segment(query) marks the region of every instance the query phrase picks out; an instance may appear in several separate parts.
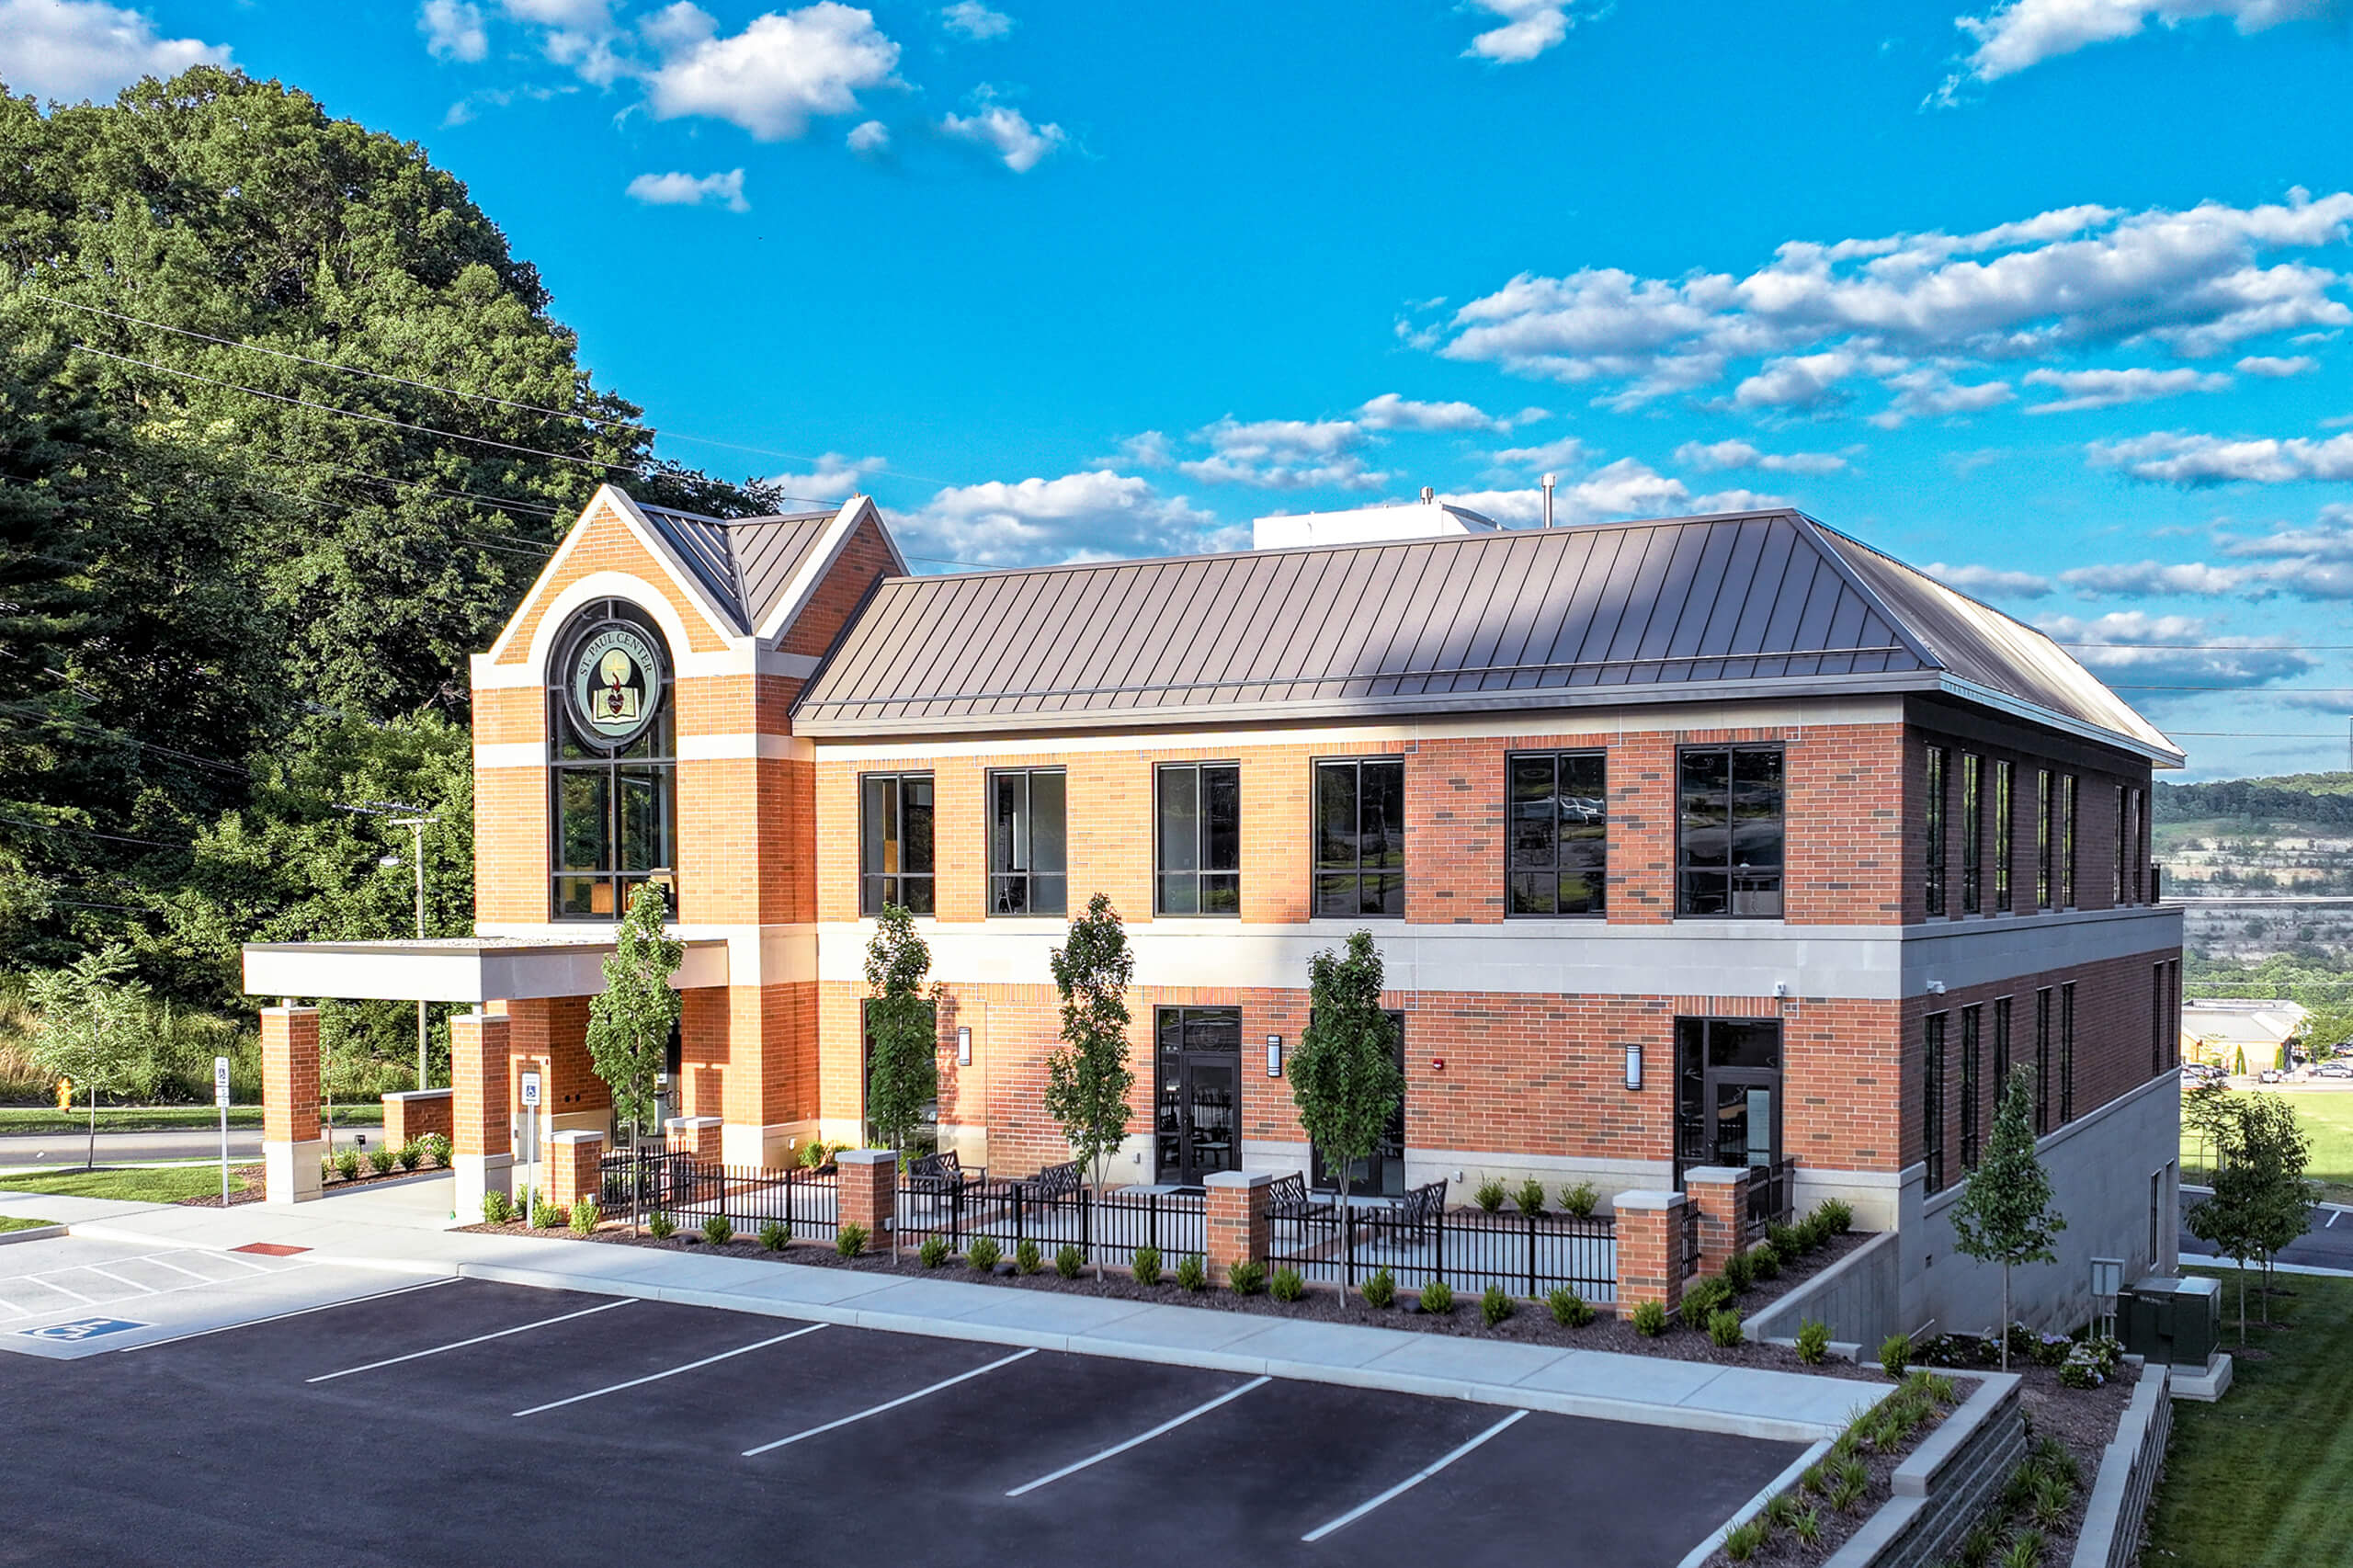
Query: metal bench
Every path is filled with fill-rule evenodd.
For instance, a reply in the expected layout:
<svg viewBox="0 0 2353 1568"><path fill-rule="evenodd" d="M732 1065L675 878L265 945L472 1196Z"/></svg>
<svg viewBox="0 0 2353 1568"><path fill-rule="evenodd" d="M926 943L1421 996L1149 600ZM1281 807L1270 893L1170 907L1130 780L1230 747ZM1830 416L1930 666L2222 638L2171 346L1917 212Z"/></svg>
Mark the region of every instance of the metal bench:
<svg viewBox="0 0 2353 1568"><path fill-rule="evenodd" d="M954 1152L941 1152L920 1156L910 1164L903 1182L910 1196L925 1198L934 1204L961 1202L969 1190L984 1181L984 1173L964 1173L959 1157Z"/></svg>
<svg viewBox="0 0 2353 1568"><path fill-rule="evenodd" d="M1267 1210L1269 1218L1296 1221L1331 1219L1335 1211L1332 1203L1310 1197L1303 1176L1293 1174L1276 1178L1268 1189Z"/></svg>
<svg viewBox="0 0 2353 1568"><path fill-rule="evenodd" d="M1442 1180L1410 1189L1395 1206L1368 1210L1361 1215L1361 1221L1371 1233L1419 1243L1443 1210L1448 1183Z"/></svg>
<svg viewBox="0 0 2353 1568"><path fill-rule="evenodd" d="M1074 1161L1044 1167L1033 1176L986 1182L975 1187L971 1193L975 1199L1008 1203L1017 1199L1025 1204L1067 1200L1075 1197L1083 1185L1080 1165Z"/></svg>

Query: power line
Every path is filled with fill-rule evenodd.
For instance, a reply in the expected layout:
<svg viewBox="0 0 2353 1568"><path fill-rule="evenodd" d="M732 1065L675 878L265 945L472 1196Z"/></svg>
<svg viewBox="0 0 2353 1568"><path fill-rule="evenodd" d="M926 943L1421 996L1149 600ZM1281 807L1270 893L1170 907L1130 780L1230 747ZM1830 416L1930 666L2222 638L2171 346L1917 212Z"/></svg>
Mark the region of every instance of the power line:
<svg viewBox="0 0 2353 1568"><path fill-rule="evenodd" d="M0 822L47 831L63 831L115 842L192 851L196 846L190 844L110 834L62 823L42 823L8 816L0 816Z"/></svg>
<svg viewBox="0 0 2353 1568"><path fill-rule="evenodd" d="M29 704L0 702L0 709L28 713L44 722L113 737L133 746L247 778L252 778L251 770L244 767L198 756L157 744L140 740L126 732L51 712Z"/></svg>
<svg viewBox="0 0 2353 1568"><path fill-rule="evenodd" d="M2074 642L2053 639L2055 645L2071 648L2170 651L2224 652L2230 653L2332 652L2353 651L2353 644L2295 643L2291 644L2203 644L2153 642Z"/></svg>

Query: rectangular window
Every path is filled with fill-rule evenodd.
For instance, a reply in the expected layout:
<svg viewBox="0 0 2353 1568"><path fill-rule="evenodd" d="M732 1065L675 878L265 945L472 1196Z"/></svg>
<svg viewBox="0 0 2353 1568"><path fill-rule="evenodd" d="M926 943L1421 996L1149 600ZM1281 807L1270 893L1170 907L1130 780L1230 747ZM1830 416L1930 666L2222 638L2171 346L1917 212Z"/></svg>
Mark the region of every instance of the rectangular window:
<svg viewBox="0 0 2353 1568"><path fill-rule="evenodd" d="M2165 1048L2165 1004L2166 999L2167 964L2163 960L2153 965L2150 1076L2154 1077L2163 1070Z"/></svg>
<svg viewBox="0 0 2353 1568"><path fill-rule="evenodd" d="M2040 988L2036 994L2036 1015L2034 1112L2036 1133L2040 1135L2050 1131L2050 1095L2053 992L2049 988Z"/></svg>
<svg viewBox="0 0 2353 1568"><path fill-rule="evenodd" d="M1506 757L1509 821L1506 854L1506 913L1515 915L1601 915L1606 911L1607 826L1606 762L1603 752L1515 754Z"/></svg>
<svg viewBox="0 0 2353 1568"><path fill-rule="evenodd" d="M1400 757L1357 760L1320 760L1314 763L1314 886L1313 913L1318 916L1352 918L1361 916L1403 918L1404 912L1404 762Z"/></svg>
<svg viewBox="0 0 2353 1568"><path fill-rule="evenodd" d="M1156 912L1165 915L1239 915L1239 764L1178 764L1160 766L1155 774Z"/></svg>
<svg viewBox="0 0 2353 1568"><path fill-rule="evenodd" d="M1964 754L1961 762L1961 803L1962 825L1961 903L1963 915L1981 914L1983 900L1982 878L1984 809L1981 789L1981 758L1974 754Z"/></svg>
<svg viewBox="0 0 2353 1568"><path fill-rule="evenodd" d="M1997 760L1995 765L1994 807L1995 818L1994 871L1995 883L1993 907L1997 914L2011 911L2014 812L2012 795L2013 765L2007 760Z"/></svg>
<svg viewBox="0 0 2353 1568"><path fill-rule="evenodd" d="M2075 1051L2076 984L2071 982L2061 986L2059 1049L2060 1120L2062 1124L2072 1121L2075 1112Z"/></svg>
<svg viewBox="0 0 2353 1568"><path fill-rule="evenodd" d="M2052 869L2054 790L2054 775L2048 769L2037 769L2036 833L2036 868L2035 902L2037 909L2052 907L2053 882Z"/></svg>
<svg viewBox="0 0 2353 1568"><path fill-rule="evenodd" d="M1935 1193L1945 1186L1943 1155L1945 1056L1948 1014L1936 1012L1926 1018L1923 1116L1927 1192Z"/></svg>
<svg viewBox="0 0 2353 1568"><path fill-rule="evenodd" d="M1972 1006L1962 1009L1960 1073L1960 1163L1964 1173L1975 1169L1979 1153L1982 1006Z"/></svg>
<svg viewBox="0 0 2353 1568"><path fill-rule="evenodd" d="M993 770L988 776L989 913L993 915L1060 915L1066 913L1066 778L1063 769Z"/></svg>
<svg viewBox="0 0 2353 1568"><path fill-rule="evenodd" d="M2072 773L2062 777L2059 805L2060 818L2058 857L2059 863L2057 904L2063 908L2074 908L2076 901L2076 824L2078 801L2078 778Z"/></svg>
<svg viewBox="0 0 2353 1568"><path fill-rule="evenodd" d="M1779 917L1783 911L1784 793L1782 751L1778 747L1687 748L1678 755L1679 812L1677 845L1678 915L1691 916Z"/></svg>
<svg viewBox="0 0 2353 1568"><path fill-rule="evenodd" d="M2132 876L2131 902L2138 903L2154 902L2149 887L2148 869L2151 859L2150 825L2147 814L2143 809L2143 791L2135 787L2129 793L2129 812L2131 827L2130 860Z"/></svg>
<svg viewBox="0 0 2353 1568"><path fill-rule="evenodd" d="M2114 846L2114 881L2112 902L2119 906L2126 903L2126 821L2125 811L2126 792L2122 784L2114 787L2114 804L2116 829Z"/></svg>
<svg viewBox="0 0 2353 1568"><path fill-rule="evenodd" d="M2012 1039L2013 998L2006 996L1995 999L1995 1005L1992 1047L1993 1071L1991 1103L1997 1112L2006 1086L2010 1062Z"/></svg>
<svg viewBox="0 0 2353 1568"><path fill-rule="evenodd" d="M1676 1018L1676 1187L1680 1189L1685 1171L1697 1165L1768 1165L1779 1161L1781 1146L1781 1027L1779 1019L1732 1019L1686 1017Z"/></svg>
<svg viewBox="0 0 2353 1568"><path fill-rule="evenodd" d="M1924 865L1924 892L1926 915L1941 917L1946 913L1946 819L1947 791L1945 747L1927 747L1926 756L1924 829L1926 836Z"/></svg>
<svg viewBox="0 0 2353 1568"><path fill-rule="evenodd" d="M896 904L920 915L934 914L933 807L935 784L929 772L861 775L861 824L860 835L861 913L877 915L886 904Z"/></svg>
<svg viewBox="0 0 2353 1568"><path fill-rule="evenodd" d="M2182 1005L2182 960L2177 959L2169 962L2168 1001L2165 1015L2165 1034L2168 1065L2176 1068L2179 1067L2180 1018Z"/></svg>

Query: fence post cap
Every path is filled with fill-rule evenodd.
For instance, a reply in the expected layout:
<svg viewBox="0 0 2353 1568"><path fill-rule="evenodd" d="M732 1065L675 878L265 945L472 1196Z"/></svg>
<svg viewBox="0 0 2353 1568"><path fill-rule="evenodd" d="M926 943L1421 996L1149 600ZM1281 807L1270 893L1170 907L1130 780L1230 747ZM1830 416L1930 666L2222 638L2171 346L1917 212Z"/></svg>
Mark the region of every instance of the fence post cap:
<svg viewBox="0 0 2353 1568"><path fill-rule="evenodd" d="M1269 1186L1277 1179L1271 1172L1219 1171L1208 1174L1204 1178L1203 1185L1210 1187L1225 1187L1254 1188Z"/></svg>
<svg viewBox="0 0 2353 1568"><path fill-rule="evenodd" d="M897 1156L893 1151L886 1149L858 1149L842 1151L835 1156L836 1164L845 1166L871 1166L895 1164Z"/></svg>
<svg viewBox="0 0 2353 1568"><path fill-rule="evenodd" d="M1746 1166L1722 1165L1688 1168L1685 1173L1686 1185L1729 1185L1750 1177L1756 1167Z"/></svg>
<svg viewBox="0 0 2353 1568"><path fill-rule="evenodd" d="M585 1143L601 1143L606 1136L602 1131L595 1129L570 1129L551 1134L550 1142L567 1145L577 1145Z"/></svg>
<svg viewBox="0 0 2353 1568"><path fill-rule="evenodd" d="M722 1126L722 1122L721 1118L715 1116L674 1117L662 1123L665 1131L696 1131Z"/></svg>
<svg viewBox="0 0 2353 1568"><path fill-rule="evenodd" d="M1631 1210L1668 1210L1686 1206L1686 1195L1678 1192L1637 1190L1619 1193L1612 1201L1614 1210L1620 1212Z"/></svg>

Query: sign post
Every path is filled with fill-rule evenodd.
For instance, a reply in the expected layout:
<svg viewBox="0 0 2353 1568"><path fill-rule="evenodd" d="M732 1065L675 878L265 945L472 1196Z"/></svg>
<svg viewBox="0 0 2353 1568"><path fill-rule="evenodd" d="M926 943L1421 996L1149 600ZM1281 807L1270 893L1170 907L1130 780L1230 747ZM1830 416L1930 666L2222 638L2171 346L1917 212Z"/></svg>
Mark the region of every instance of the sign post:
<svg viewBox="0 0 2353 1568"><path fill-rule="evenodd" d="M216 1056L214 1066L214 1084L216 1106L219 1111L222 1188L222 1208L230 1207L227 1108L230 1103L230 1062L227 1056Z"/></svg>
<svg viewBox="0 0 2353 1568"><path fill-rule="evenodd" d="M536 1176L540 1154L538 1133L538 1119L541 1091L541 1075L537 1070L525 1070L520 1075L520 1096L526 1118L525 1142L531 1157L527 1174L524 1210L526 1224L530 1222L536 1188Z"/></svg>

